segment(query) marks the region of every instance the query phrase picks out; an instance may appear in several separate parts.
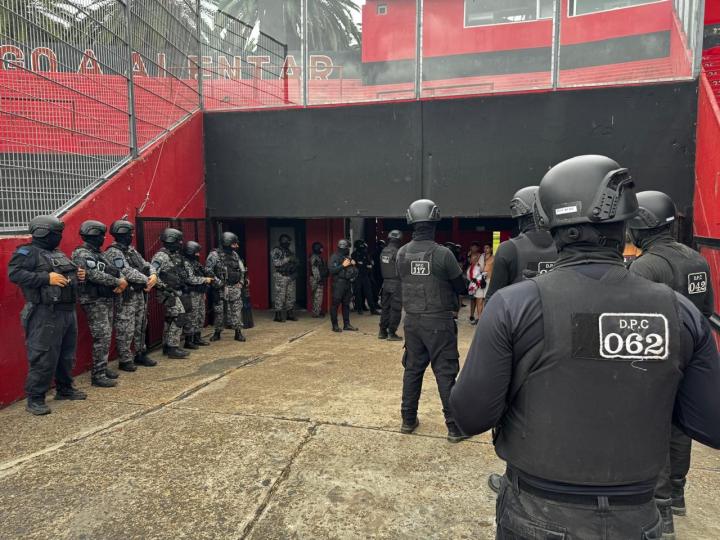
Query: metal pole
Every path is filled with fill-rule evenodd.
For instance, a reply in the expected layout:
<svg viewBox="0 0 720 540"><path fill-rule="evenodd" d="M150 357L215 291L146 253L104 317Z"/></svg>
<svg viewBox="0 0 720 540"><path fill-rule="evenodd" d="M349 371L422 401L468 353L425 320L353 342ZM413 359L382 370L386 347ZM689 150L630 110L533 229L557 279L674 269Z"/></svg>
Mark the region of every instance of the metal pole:
<svg viewBox="0 0 720 540"><path fill-rule="evenodd" d="M308 2L311 0L301 0L301 24L302 30L301 45L302 67L301 71L302 75L302 89L303 87L302 106L307 107L309 99L308 97L309 87L309 55L308 30L309 26L308 19Z"/></svg>
<svg viewBox="0 0 720 540"><path fill-rule="evenodd" d="M128 108L129 122L130 152L132 158L137 158L139 153L138 151L137 132L134 89L133 70L132 28L131 5L132 0L122 0L125 9L126 23L127 56L128 64L128 73L127 77L128 89Z"/></svg>
<svg viewBox="0 0 720 540"><path fill-rule="evenodd" d="M704 24L705 4L705 0L698 0L696 8L696 12L694 15L697 27L696 26L695 43L693 54L693 65L692 74L693 78L698 77L702 69L702 57L704 37ZM690 36L687 36L687 40L691 40Z"/></svg>
<svg viewBox="0 0 720 540"><path fill-rule="evenodd" d="M423 22L424 0L416 0L416 44L415 83L415 98L418 99L422 96L422 81L423 59Z"/></svg>
<svg viewBox="0 0 720 540"><path fill-rule="evenodd" d="M203 81L204 77L202 69L203 62L201 36L201 32L200 30L202 21L201 16L201 9L200 0L196 0L196 31L197 49L198 69L197 68L198 77L199 110L203 111L205 107L204 106Z"/></svg>
<svg viewBox="0 0 720 540"><path fill-rule="evenodd" d="M559 73L560 69L559 65L560 55L560 41L561 19L561 15L563 0L555 0L553 8L553 30L551 56L551 81L552 89L554 90L558 88L559 80Z"/></svg>

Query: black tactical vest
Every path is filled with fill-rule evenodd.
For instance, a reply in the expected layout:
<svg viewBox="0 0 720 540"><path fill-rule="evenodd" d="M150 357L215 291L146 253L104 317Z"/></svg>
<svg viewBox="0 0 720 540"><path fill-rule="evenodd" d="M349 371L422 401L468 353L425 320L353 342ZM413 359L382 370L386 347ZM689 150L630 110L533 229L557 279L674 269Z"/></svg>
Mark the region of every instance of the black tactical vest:
<svg viewBox="0 0 720 540"><path fill-rule="evenodd" d="M502 419L496 435L496 453L511 465L532 475L552 481L580 485L608 486L647 481L656 478L666 462L671 420L677 387L682 376L679 339L680 327L676 294L668 288L634 275L618 265L598 282L569 268L555 268L552 272L534 279L539 289L542 305L544 325L543 351L539 360L519 359L513 373L524 373L521 380L513 380L510 406Z"/></svg>
<svg viewBox="0 0 720 540"><path fill-rule="evenodd" d="M183 291L187 285L188 274L183 263L182 257L179 253L171 252L166 248L162 248L161 251L168 255L173 264L171 268L162 270L159 277L168 288L177 291Z"/></svg>
<svg viewBox="0 0 720 540"><path fill-rule="evenodd" d="M312 267L316 266L320 275L320 279L324 280L328 277L329 273L328 268L326 263L323 259L321 255L313 253L310 258L310 274L312 274Z"/></svg>
<svg viewBox="0 0 720 540"><path fill-rule="evenodd" d="M243 272L240 264L239 257L233 256L236 254L223 251L221 253L223 259L223 263L226 269L227 275L226 283L231 286L236 285L243 280Z"/></svg>
<svg viewBox="0 0 720 540"><path fill-rule="evenodd" d="M381 251L380 258L381 273L384 280L395 280L399 279L399 275L396 262L397 260L398 247L391 244L387 246Z"/></svg>
<svg viewBox="0 0 720 540"><path fill-rule="evenodd" d="M80 290L92 300L100 298L113 298L115 295L113 288L102 284L93 283L86 279L84 283L80 284ZM120 269L113 265L107 262L102 253L94 252L93 254L95 258L94 264L96 269L101 272L108 274L116 278L120 278L121 274Z"/></svg>
<svg viewBox="0 0 720 540"><path fill-rule="evenodd" d="M709 290L709 280L710 272L708 263L699 253L680 243L675 242L671 243L655 244L646 251L665 260L672 269L673 277L673 283L668 283L669 286L693 302L698 309L703 310Z"/></svg>
<svg viewBox="0 0 720 540"><path fill-rule="evenodd" d="M37 250L37 259L38 263L35 270L39 272L53 272L61 274L71 282L65 287L48 285L44 285L38 289L23 289L24 294L29 302L47 305L62 304L74 304L77 298L78 279L77 278L77 267L64 253L59 250L49 251L38 248L34 246L28 246Z"/></svg>
<svg viewBox="0 0 720 540"><path fill-rule="evenodd" d="M518 236L509 240L515 246L517 253L517 273L513 278L512 283L516 283L525 279L523 272L527 270L530 275L534 276L546 273L553 268L555 262L558 256L557 250L549 232L545 232L550 239L550 245L546 247L539 246L533 242L531 236L524 233L519 234ZM532 236L543 234L541 231L533 231Z"/></svg>
<svg viewBox="0 0 720 540"><path fill-rule="evenodd" d="M129 247L125 253L128 262L131 267L139 271L145 275L149 277L150 275L149 267L141 257L139 253L133 248Z"/></svg>
<svg viewBox="0 0 720 540"><path fill-rule="evenodd" d="M410 250L418 244L414 241L400 248L397 255L399 273L402 285L403 307L408 314L431 314L450 313L458 310L458 298L450 283L435 276L433 272L433 256L440 246L434 243L431 248L426 251L416 252Z"/></svg>

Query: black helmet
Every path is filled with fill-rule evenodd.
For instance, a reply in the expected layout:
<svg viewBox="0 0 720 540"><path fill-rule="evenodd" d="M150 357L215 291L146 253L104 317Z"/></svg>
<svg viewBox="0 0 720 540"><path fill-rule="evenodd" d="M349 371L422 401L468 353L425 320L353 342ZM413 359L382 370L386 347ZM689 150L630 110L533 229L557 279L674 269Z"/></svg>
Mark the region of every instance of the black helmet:
<svg viewBox="0 0 720 540"><path fill-rule="evenodd" d="M233 244L238 243L239 245L239 240L236 234L231 232L223 232L221 236L221 245L227 248L231 247Z"/></svg>
<svg viewBox="0 0 720 540"><path fill-rule="evenodd" d="M312 252L315 253L319 253L322 251L323 247L322 243L317 241L312 244Z"/></svg>
<svg viewBox="0 0 720 540"><path fill-rule="evenodd" d="M134 225L130 222L125 220L117 220L112 223L110 230L111 235L115 236L118 235L123 235L127 234L132 233L134 229Z"/></svg>
<svg viewBox="0 0 720 540"><path fill-rule="evenodd" d="M392 230L388 235L388 241L401 241L403 237L402 231L398 230Z"/></svg>
<svg viewBox="0 0 720 540"><path fill-rule="evenodd" d="M166 228L162 233L160 237L161 242L165 244L177 244L181 242L183 238L183 234L180 230L172 228Z"/></svg>
<svg viewBox="0 0 720 540"><path fill-rule="evenodd" d="M292 240L290 236L286 234L281 234L278 240L279 244L288 244L288 245L292 243Z"/></svg>
<svg viewBox="0 0 720 540"><path fill-rule="evenodd" d="M195 255L199 254L201 250L201 245L197 242L193 241L189 241L183 245L183 252L186 256L190 257L194 257Z"/></svg>
<svg viewBox="0 0 720 540"><path fill-rule="evenodd" d="M527 186L517 191L510 202L511 217L516 219L533 213L536 196L538 190L538 186Z"/></svg>
<svg viewBox="0 0 720 540"><path fill-rule="evenodd" d="M552 229L564 226L589 223L593 224L623 222L635 216L638 210L638 205L634 190L634 184L628 171L610 158L598 155L583 155L566 160L553 167L543 178L540 184L536 200L536 220L539 226Z"/></svg>
<svg viewBox="0 0 720 540"><path fill-rule="evenodd" d="M64 229L64 223L54 216L48 215L40 215L32 219L29 223L29 231L34 238L43 238L52 232L62 233Z"/></svg>
<svg viewBox="0 0 720 540"><path fill-rule="evenodd" d="M414 224L422 222L437 222L441 219L438 207L434 202L428 199L420 199L411 204L406 213L407 224Z"/></svg>
<svg viewBox="0 0 720 540"><path fill-rule="evenodd" d="M338 245L337 243L339 249L349 249L351 246L350 242L346 239L342 239L338 241Z"/></svg>
<svg viewBox="0 0 720 540"><path fill-rule="evenodd" d="M657 191L644 191L637 194L637 199L639 207L638 214L628 222L628 228L635 230L640 230L653 229L669 225L675 220L677 210L673 201L667 194Z"/></svg>
<svg viewBox="0 0 720 540"><path fill-rule="evenodd" d="M359 249L363 249L367 247L367 243L363 239L359 239L354 242L354 247L356 250Z"/></svg>
<svg viewBox="0 0 720 540"><path fill-rule="evenodd" d="M80 236L104 236L108 228L101 222L94 220L87 220L82 223L79 232Z"/></svg>

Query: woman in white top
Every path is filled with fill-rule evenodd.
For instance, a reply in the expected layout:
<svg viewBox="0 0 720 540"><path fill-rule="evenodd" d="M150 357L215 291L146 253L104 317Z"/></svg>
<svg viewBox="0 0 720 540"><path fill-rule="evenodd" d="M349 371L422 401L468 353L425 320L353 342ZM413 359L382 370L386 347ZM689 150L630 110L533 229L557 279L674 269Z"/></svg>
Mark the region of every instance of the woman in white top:
<svg viewBox="0 0 720 540"><path fill-rule="evenodd" d="M479 244L473 243L471 250L467 272L467 276L469 283L468 291L471 298L470 311L470 322L474 325L478 323L475 315L476 310L478 319L484 307L484 302L483 302L489 281L493 257L491 246L485 245L482 254L479 250Z"/></svg>

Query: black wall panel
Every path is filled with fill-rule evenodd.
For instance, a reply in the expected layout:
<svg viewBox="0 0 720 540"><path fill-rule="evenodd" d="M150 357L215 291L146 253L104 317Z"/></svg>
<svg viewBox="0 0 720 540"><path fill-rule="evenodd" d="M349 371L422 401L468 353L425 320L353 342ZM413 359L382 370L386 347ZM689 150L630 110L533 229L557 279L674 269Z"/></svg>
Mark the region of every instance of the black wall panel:
<svg viewBox="0 0 720 540"><path fill-rule="evenodd" d="M670 193L682 208L692 204L696 105L696 82L661 85L594 89L404 103L251 112L213 113L205 115L205 140L209 211L212 216L265 217L402 216L409 202L422 195L436 200L444 216L507 216L509 200L516 189L539 181L550 166L566 158L585 153L604 153L630 168L640 189L659 189Z"/></svg>

